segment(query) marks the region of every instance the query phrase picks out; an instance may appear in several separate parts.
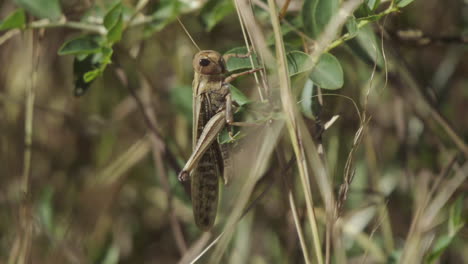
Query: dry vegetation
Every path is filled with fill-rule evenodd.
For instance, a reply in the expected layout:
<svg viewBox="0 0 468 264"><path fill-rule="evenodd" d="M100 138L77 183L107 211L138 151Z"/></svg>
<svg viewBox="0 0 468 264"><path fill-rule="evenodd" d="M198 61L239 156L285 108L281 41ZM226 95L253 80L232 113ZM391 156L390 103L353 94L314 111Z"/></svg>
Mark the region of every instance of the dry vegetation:
<svg viewBox="0 0 468 264"><path fill-rule="evenodd" d="M42 0L0 1L0 76L0 264L113 263L240 263L468 263L467 217L468 137L468 68L466 50L468 23L468 4L463 0L377 1L336 0L274 1L247 0L223 1L142 0L104 1ZM234 99L244 100L235 120L255 123L252 127L234 128L237 133L233 141L234 176L229 186L220 186L221 197L215 227L209 232L201 232L194 224L190 199L190 184L178 182L177 176L192 150L192 57L198 51L186 34L191 35L200 48L223 52L249 44L256 53L256 66L265 68L261 74L241 78L233 84L239 89ZM250 65L248 59L228 67L240 69ZM66 42L84 34L84 42ZM184 32L176 17L187 27ZM17 23L7 26L5 20Z"/></svg>

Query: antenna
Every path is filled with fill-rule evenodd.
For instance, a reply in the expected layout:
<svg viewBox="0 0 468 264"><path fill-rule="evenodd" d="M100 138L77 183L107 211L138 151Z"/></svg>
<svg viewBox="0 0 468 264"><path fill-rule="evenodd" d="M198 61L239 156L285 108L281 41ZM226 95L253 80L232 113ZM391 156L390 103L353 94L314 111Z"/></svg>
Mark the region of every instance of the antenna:
<svg viewBox="0 0 468 264"><path fill-rule="evenodd" d="M201 50L192 37L182 22L179 18L180 17L176 17L179 23L183 29L194 45L198 50L198 51L202 51Z"/></svg>

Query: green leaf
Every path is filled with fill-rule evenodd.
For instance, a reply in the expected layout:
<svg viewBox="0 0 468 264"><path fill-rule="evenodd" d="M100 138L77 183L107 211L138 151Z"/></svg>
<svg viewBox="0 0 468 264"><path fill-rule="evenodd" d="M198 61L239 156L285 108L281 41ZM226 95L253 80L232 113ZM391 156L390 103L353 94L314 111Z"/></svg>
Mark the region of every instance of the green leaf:
<svg viewBox="0 0 468 264"><path fill-rule="evenodd" d="M302 12L302 16L304 28L304 31L309 35L313 37L316 37L316 23L314 19L315 15L315 13L318 1L316 0L305 0L303 4Z"/></svg>
<svg viewBox="0 0 468 264"><path fill-rule="evenodd" d="M41 223L49 233L53 233L54 223L54 217L53 202L54 188L50 185L46 185L44 189L43 189L39 198L37 211L38 209L38 215L41 221Z"/></svg>
<svg viewBox="0 0 468 264"><path fill-rule="evenodd" d="M47 18L52 20L56 20L60 18L61 14L61 9L59 0L14 0L18 5L23 8L29 13L39 18Z"/></svg>
<svg viewBox="0 0 468 264"><path fill-rule="evenodd" d="M434 247L429 255L428 255L426 263L434 263L442 254L445 250L449 246L453 239L453 237L451 236L446 235L439 237L435 243Z"/></svg>
<svg viewBox="0 0 468 264"><path fill-rule="evenodd" d="M374 10L379 6L380 2L380 0L366 0L365 4L367 5L369 9L373 11Z"/></svg>
<svg viewBox="0 0 468 264"><path fill-rule="evenodd" d="M250 59L251 58L240 58L232 57L226 62L226 66L228 71L231 72L243 70L248 70L252 69L252 65ZM243 47L238 47L230 50L225 53L226 54L241 54L243 55L248 53L248 52L247 48ZM254 64L254 68L256 68L260 67L258 63L257 62L257 57L256 55L252 53L252 57Z"/></svg>
<svg viewBox="0 0 468 264"><path fill-rule="evenodd" d="M73 67L73 71L75 79L75 82L74 95L78 97L82 95L87 91L91 84L91 82L86 82L84 78L84 74L97 68L99 66L92 62L92 59L93 55L89 55L84 58L79 58L79 56L75 57Z"/></svg>
<svg viewBox="0 0 468 264"><path fill-rule="evenodd" d="M400 249L396 250L395 250L390 254L386 263L389 264L398 264L401 258L402 254L402 250Z"/></svg>
<svg viewBox="0 0 468 264"><path fill-rule="evenodd" d="M102 262L99 263L106 264L115 264L119 263L119 258L121 254L119 246L113 245L109 247Z"/></svg>
<svg viewBox="0 0 468 264"><path fill-rule="evenodd" d="M231 0L209 0L203 7L200 14L201 20L204 26L207 31L211 31L215 25L222 21L224 17L234 12L235 8Z"/></svg>
<svg viewBox="0 0 468 264"><path fill-rule="evenodd" d="M373 31L371 26L368 25L361 28L355 38L347 42L347 44L353 51L357 55L365 62L369 64L377 63L380 68L383 68L384 62L382 53L381 46Z"/></svg>
<svg viewBox="0 0 468 264"><path fill-rule="evenodd" d="M95 79L99 76L101 72L100 69L96 69L85 73L83 77L84 81L87 83L89 83Z"/></svg>
<svg viewBox="0 0 468 264"><path fill-rule="evenodd" d="M108 31L107 35L107 39L110 44L120 41L123 33L123 21L122 14L117 21L117 23Z"/></svg>
<svg viewBox="0 0 468 264"><path fill-rule="evenodd" d="M145 29L145 36L149 36L155 32L157 32L161 30L167 25L176 19L177 15L179 15L181 9L181 5L180 1L168 0L161 0L156 7L154 12L151 14L151 18L152 22L147 25Z"/></svg>
<svg viewBox="0 0 468 264"><path fill-rule="evenodd" d="M454 235L464 226L466 221L462 216L463 206L464 197L462 194L461 196L457 198L457 199L450 208L449 217L448 229L449 235Z"/></svg>
<svg viewBox="0 0 468 264"><path fill-rule="evenodd" d="M449 214L448 225L448 233L445 235L439 237L436 241L432 249L426 258L426 262L431 264L437 261L443 253L450 245L454 239L457 234L461 229L464 225L466 221L462 216L464 196L463 195L458 197L456 201L451 205Z"/></svg>
<svg viewBox="0 0 468 264"><path fill-rule="evenodd" d="M111 62L111 58L113 53L113 49L106 47L102 47L98 52L89 55L84 58L80 56L75 57L74 64L75 88L74 92L76 96L80 96L84 94L88 89L94 80L100 76Z"/></svg>
<svg viewBox="0 0 468 264"><path fill-rule="evenodd" d="M230 89L233 101L237 102L240 105L238 106L242 106L246 104L251 102L248 98L247 96L234 86L232 85L230 85Z"/></svg>
<svg viewBox="0 0 468 264"><path fill-rule="evenodd" d="M238 130L233 132L232 138L229 134L229 131L227 127L226 127L219 133L218 138L219 145L220 144L228 144L233 143L239 139L243 137L238 128L233 128L233 130Z"/></svg>
<svg viewBox="0 0 468 264"><path fill-rule="evenodd" d="M24 28L24 27L26 20L24 10L20 8L16 10L5 18L5 20L1 21L0 22L0 30L7 30L17 28Z"/></svg>
<svg viewBox="0 0 468 264"><path fill-rule="evenodd" d="M402 8L412 3L415 0L401 0L397 2L397 6L401 8Z"/></svg>
<svg viewBox="0 0 468 264"><path fill-rule="evenodd" d="M123 10L121 2L119 1L112 7L109 10L105 15L103 23L104 25L108 31L107 36L107 40L110 45L120 40L122 36L123 30L123 19L122 10Z"/></svg>
<svg viewBox="0 0 468 264"><path fill-rule="evenodd" d="M311 70L313 66L313 64L312 60L309 55L303 52L297 51L287 52L286 56L288 64L289 76L291 77L307 71Z"/></svg>
<svg viewBox="0 0 468 264"><path fill-rule="evenodd" d="M355 17L353 16L351 16L348 20L345 25L349 35L351 38L357 36L357 34L359 30L357 22Z"/></svg>
<svg viewBox="0 0 468 264"><path fill-rule="evenodd" d="M58 52L59 55L85 55L95 53L100 50L99 40L99 36L93 35L84 35L73 39L66 41L61 47Z"/></svg>
<svg viewBox="0 0 468 264"><path fill-rule="evenodd" d="M343 71L341 65L338 60L332 55L328 53L324 53L320 58L317 64L314 68L310 76L310 79L319 86L324 89L328 89L333 90L338 89L342 87L344 82L343 75Z"/></svg>
<svg viewBox="0 0 468 264"><path fill-rule="evenodd" d="M301 94L301 109L304 115L309 118L313 120L315 120L318 112L320 108L319 109L320 105L318 102L317 92L318 90L316 86L311 79L307 79Z"/></svg>
<svg viewBox="0 0 468 264"><path fill-rule="evenodd" d="M361 17L357 19L358 23L369 22L373 22L377 21L383 17L385 15L383 14L378 14L374 15L370 15L362 17Z"/></svg>
<svg viewBox="0 0 468 264"><path fill-rule="evenodd" d="M117 24L120 19L121 21L122 9L122 5L120 1L119 0L116 4L109 9L104 18L103 23L105 27L107 30L111 30Z"/></svg>
<svg viewBox="0 0 468 264"><path fill-rule="evenodd" d="M354 11L353 15L358 18L365 17L372 15L373 13L372 11L366 3L363 3Z"/></svg>
<svg viewBox="0 0 468 264"><path fill-rule="evenodd" d="M316 28L315 28L317 36L321 33L322 33L325 28L330 21L334 14L336 14L338 10L339 6L339 0L316 0L317 2L316 8L315 19Z"/></svg>
<svg viewBox="0 0 468 264"><path fill-rule="evenodd" d="M323 31L326 26L330 21L333 16L338 11L340 0L305 0L303 6L302 12L302 16L305 32L313 38L317 38Z"/></svg>
<svg viewBox="0 0 468 264"><path fill-rule="evenodd" d="M303 38L297 33L297 29L303 28L303 22L301 16L296 16L287 22L289 23L281 23L281 32L283 36L286 51L301 50L303 47ZM274 47L275 43L275 36L272 31L267 38L267 45L273 47Z"/></svg>

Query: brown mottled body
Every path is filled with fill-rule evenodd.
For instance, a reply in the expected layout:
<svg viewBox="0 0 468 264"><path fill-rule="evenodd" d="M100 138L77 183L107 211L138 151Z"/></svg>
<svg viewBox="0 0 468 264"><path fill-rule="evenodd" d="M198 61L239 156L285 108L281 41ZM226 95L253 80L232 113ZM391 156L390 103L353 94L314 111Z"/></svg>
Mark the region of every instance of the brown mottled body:
<svg viewBox="0 0 468 264"><path fill-rule="evenodd" d="M260 69L255 69L241 73L226 76L227 71L224 58L217 51L205 50L196 54L193 60L194 75L193 86L193 153L179 175L179 180L185 180L190 176L192 181L191 188L193 209L195 221L198 227L203 230L208 230L214 225L218 203L219 177L224 176L224 183L227 183L231 165L228 156L228 146L218 144L217 139L218 134L225 125L233 123L232 112L232 102L228 83L239 76L254 72ZM227 57L245 57L250 55L237 55L231 54Z"/></svg>
<svg viewBox="0 0 468 264"><path fill-rule="evenodd" d="M202 51L195 55L193 62L195 73L193 84L194 121L193 142L194 150L201 135L207 123L223 106L226 100L225 98L229 91L227 86L223 85L224 77L226 70L225 63L221 55L215 51ZM215 139L202 156L197 166L193 169L191 177L192 200L194 216L197 226L204 230L211 228L215 221L218 202L218 179L223 173L223 162L219 145Z"/></svg>

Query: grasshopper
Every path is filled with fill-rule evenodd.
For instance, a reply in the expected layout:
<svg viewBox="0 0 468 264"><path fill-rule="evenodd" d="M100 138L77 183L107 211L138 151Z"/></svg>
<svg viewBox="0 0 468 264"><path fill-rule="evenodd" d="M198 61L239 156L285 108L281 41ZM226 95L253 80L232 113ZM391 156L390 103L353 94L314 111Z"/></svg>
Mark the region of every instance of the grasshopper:
<svg viewBox="0 0 468 264"><path fill-rule="evenodd" d="M178 177L181 182L191 177L191 196L195 222L198 227L204 231L208 230L213 226L216 216L218 201L218 179L223 176L225 185L229 180L231 168L227 145L219 144L217 139L219 132L227 125L242 125L233 121L233 103L229 87L229 83L239 76L253 73L260 70L259 68L239 73L228 75L226 61L232 57L245 58L250 56L250 51L246 54L228 54L224 56L214 50L202 50L195 55L192 64L194 69L193 92L193 152Z"/></svg>

